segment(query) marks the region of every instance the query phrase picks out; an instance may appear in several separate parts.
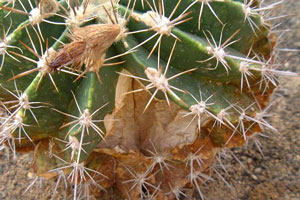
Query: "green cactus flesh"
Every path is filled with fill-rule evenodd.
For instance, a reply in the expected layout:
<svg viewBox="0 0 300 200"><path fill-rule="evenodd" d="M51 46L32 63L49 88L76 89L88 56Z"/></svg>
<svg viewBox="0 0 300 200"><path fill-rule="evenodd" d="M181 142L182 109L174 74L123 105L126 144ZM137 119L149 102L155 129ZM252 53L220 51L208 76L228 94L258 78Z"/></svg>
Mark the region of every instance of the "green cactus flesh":
<svg viewBox="0 0 300 200"><path fill-rule="evenodd" d="M97 188L107 189L114 188L126 199L146 199L150 197L157 199L178 199L184 188L194 188L203 197L198 184L208 179L216 156L220 150L240 146L265 127L272 128L263 118L264 110L269 105L269 97L277 85L272 36L270 32L270 25L266 24L259 10L260 1L208 0L198 1L190 0L180 1L168 0L142 1L144 0L126 1L93 0L80 2L47 0L40 1L37 8L33 8L34 1L9 1L2 3L0 14L3 36L0 42L1 63L0 90L2 110L0 142L8 146L13 152L35 150L33 167L36 174L41 177L54 179L63 174L70 183L74 185L74 199L80 198L82 186L87 185L101 200L101 191L97 193Z"/></svg>

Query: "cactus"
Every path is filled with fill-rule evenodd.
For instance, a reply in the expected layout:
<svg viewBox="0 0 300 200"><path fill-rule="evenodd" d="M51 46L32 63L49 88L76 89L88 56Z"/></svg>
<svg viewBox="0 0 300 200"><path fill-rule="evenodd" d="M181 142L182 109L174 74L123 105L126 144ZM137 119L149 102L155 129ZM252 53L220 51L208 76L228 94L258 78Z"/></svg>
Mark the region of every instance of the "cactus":
<svg viewBox="0 0 300 200"><path fill-rule="evenodd" d="M257 0L177 0L133 0L95 0L71 1L42 0L35 6L33 1L12 0L2 3L0 14L3 35L0 42L1 64L1 123L0 144L5 145L15 154L34 150L33 171L40 177L60 181L62 177L74 186L73 199L89 197L90 193L101 199L104 191L110 189L125 199L178 199L182 196L187 196L185 189L193 189L204 199L200 187L203 182L209 180L219 153L226 149L241 146L265 128L274 129L265 119L270 96L277 85L277 76L282 75L298 75L291 72L280 71L276 63L275 40L264 14L280 3L264 6Z"/></svg>

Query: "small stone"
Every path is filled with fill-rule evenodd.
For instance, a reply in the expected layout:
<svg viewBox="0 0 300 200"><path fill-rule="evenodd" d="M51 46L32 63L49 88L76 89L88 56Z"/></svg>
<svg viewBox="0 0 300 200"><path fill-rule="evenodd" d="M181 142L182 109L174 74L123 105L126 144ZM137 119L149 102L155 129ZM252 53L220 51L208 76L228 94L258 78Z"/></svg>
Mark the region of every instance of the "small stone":
<svg viewBox="0 0 300 200"><path fill-rule="evenodd" d="M254 170L255 174L260 174L262 172L262 168L257 168Z"/></svg>
<svg viewBox="0 0 300 200"><path fill-rule="evenodd" d="M27 177L31 179L34 178L34 174L30 172L27 174Z"/></svg>
<svg viewBox="0 0 300 200"><path fill-rule="evenodd" d="M247 161L248 164L250 164L254 161L250 158L248 158Z"/></svg>
<svg viewBox="0 0 300 200"><path fill-rule="evenodd" d="M257 176L252 174L251 176L254 180L258 180L258 177Z"/></svg>

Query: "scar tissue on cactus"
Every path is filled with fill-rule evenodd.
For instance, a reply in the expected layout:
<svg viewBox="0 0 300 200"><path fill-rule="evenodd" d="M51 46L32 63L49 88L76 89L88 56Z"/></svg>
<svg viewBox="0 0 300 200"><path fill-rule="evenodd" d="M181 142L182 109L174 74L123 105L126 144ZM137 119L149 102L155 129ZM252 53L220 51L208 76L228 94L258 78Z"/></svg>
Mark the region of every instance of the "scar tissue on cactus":
<svg viewBox="0 0 300 200"><path fill-rule="evenodd" d="M271 94L277 86L278 75L298 75L291 72L280 71L276 59L276 41L267 17L269 11L280 4L263 5L257 0L131 0L75 0L42 0L38 2L31 0L10 0L1 2L0 16L2 36L0 41L1 69L0 83L1 109L0 144L8 147L14 153L34 150L33 170L38 177L56 180L59 186L62 179L73 185L73 199L95 197L101 199L108 190L125 199L179 199L188 195L187 190L192 188L204 200L200 185L211 179L211 173L216 167L224 150L244 145L247 141L266 128L275 130L266 120Z"/></svg>

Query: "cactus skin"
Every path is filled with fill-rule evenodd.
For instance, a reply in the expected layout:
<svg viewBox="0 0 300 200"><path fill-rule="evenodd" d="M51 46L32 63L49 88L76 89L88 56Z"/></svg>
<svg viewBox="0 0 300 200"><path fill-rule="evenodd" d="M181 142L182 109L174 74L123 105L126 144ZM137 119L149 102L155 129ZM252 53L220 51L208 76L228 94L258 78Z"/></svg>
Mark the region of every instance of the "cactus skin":
<svg viewBox="0 0 300 200"><path fill-rule="evenodd" d="M184 189L193 188L204 198L199 186L203 181L210 180L210 172L214 165L216 155L223 149L241 146L256 133L263 131L264 127L273 129L263 118L265 109L268 105L270 96L277 85L276 76L281 71L275 70L273 44L269 25L265 23L261 14L257 9L261 5L259 1L244 2L231 0L201 1L187 0L183 1L165 0L148 3L144 0L112 2L108 1L92 0L79 4L44 0L39 3L41 20L36 20L32 11L29 17L22 10L33 10L27 0L23 4L15 0L13 4L3 4L0 15L3 32L0 49L3 61L1 66L0 87L1 102L4 114L1 125L0 142L6 145L14 152L35 151L33 167L36 174L41 177L54 179L63 174L70 183L74 185L74 199L81 198L85 185L101 200L102 189L115 188L124 198L139 199L177 199L181 196L185 196ZM76 75L64 72L70 65ZM67 17L66 21L52 12L56 12ZM58 3L68 11L58 10ZM76 32L87 32L79 37ZM47 20L58 23L46 23ZM66 23L63 27L59 23Z"/></svg>

